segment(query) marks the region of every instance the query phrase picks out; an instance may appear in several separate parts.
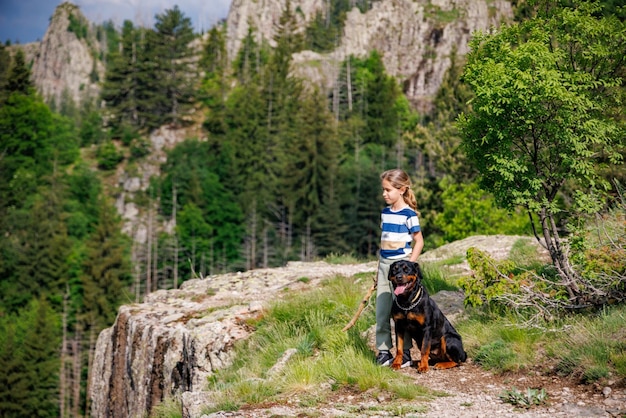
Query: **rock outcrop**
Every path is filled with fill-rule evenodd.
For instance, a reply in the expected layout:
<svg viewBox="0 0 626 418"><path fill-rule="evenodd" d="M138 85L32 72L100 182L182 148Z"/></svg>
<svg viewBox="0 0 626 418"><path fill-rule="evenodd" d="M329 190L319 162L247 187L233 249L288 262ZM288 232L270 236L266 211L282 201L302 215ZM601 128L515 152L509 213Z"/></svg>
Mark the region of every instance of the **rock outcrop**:
<svg viewBox="0 0 626 418"><path fill-rule="evenodd" d="M207 377L231 363L231 347L237 341L247 337L251 331L246 325L246 317L260 314L268 300L276 300L291 292L314 286L323 278L338 275L350 276L362 272L374 272L377 264L333 265L318 261L317 263L290 263L284 268L260 270L222 275L187 281L177 290L161 290L147 296L144 303L121 306L114 326L102 331L98 338L90 374L89 393L92 417L141 417L150 412L161 400L175 396L184 397L187 416L197 416L192 409L202 407L202 395Z"/></svg>
<svg viewBox="0 0 626 418"><path fill-rule="evenodd" d="M327 54L304 51L295 55L293 69L294 73L329 90L337 83L339 64L350 55L361 57L376 49L381 54L387 73L397 78L409 100L422 110L428 110L450 65L453 53L463 57L468 51L468 46L472 33L478 30L486 31L512 18L513 14L510 2L503 0L382 0L373 3L372 9L363 14L355 7L348 13L341 42L336 50ZM228 33L227 48L231 60L237 51L251 24L255 28L259 42L265 40L271 43L287 0L265 0L259 1L233 0L227 22ZM317 0L290 0L292 10L297 10L301 25L305 25L319 10L325 11L323 1Z"/></svg>

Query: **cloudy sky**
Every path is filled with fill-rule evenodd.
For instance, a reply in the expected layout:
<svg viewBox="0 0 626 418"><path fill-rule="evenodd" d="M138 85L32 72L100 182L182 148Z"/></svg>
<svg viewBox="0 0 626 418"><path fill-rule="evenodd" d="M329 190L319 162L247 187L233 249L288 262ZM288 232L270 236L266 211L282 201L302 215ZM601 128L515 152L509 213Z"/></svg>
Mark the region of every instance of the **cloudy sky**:
<svg viewBox="0 0 626 418"><path fill-rule="evenodd" d="M79 6L83 14L94 23L101 23L110 19L120 26L124 20L129 19L139 25L152 27L154 22L154 14L160 13L177 5L184 15L192 20L193 29L197 32L209 29L218 21L227 16L231 0L72 0L71 2ZM42 39L57 5L61 4L65 0L0 0L0 43L9 40L13 43L28 43Z"/></svg>

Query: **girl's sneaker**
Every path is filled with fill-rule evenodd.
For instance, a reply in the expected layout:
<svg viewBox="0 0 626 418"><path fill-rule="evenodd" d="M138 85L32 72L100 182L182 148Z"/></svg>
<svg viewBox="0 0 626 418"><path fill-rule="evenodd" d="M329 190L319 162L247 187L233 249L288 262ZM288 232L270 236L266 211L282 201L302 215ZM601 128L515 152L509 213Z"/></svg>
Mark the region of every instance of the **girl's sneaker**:
<svg viewBox="0 0 626 418"><path fill-rule="evenodd" d="M410 350L404 350L403 352L403 356L401 368L411 367L413 364L411 357Z"/></svg>
<svg viewBox="0 0 626 418"><path fill-rule="evenodd" d="M393 360L393 357L389 351L383 350L381 351L380 351L376 358L376 361L378 365L383 366L390 366Z"/></svg>

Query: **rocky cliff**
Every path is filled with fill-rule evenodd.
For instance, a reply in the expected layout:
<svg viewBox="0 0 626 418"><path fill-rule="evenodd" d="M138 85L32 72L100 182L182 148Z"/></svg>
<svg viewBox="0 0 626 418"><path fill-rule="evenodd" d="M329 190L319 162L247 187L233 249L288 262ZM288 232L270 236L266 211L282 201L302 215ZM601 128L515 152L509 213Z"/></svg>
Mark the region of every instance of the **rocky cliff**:
<svg viewBox="0 0 626 418"><path fill-rule="evenodd" d="M465 55L468 51L468 44L473 32L477 30L486 31L511 19L513 14L510 2L503 0L383 0L373 3L372 9L363 14L355 7L347 15L344 32L337 50L327 54L320 54L309 51L300 52L294 58L294 73L325 87L330 91L337 81L339 64L350 55L362 57L375 49L381 53L387 72L397 78L409 100L422 110L428 110L451 63L452 54ZM234 0L227 21L228 34L227 41L228 53L231 58L237 51L251 24L256 28L258 41L273 39L281 13L287 0ZM309 21L318 10L325 10L322 0L290 0L292 9L297 11L302 25Z"/></svg>
<svg viewBox="0 0 626 418"><path fill-rule="evenodd" d="M78 7L70 3L66 2L58 6L50 20L50 24L41 42L34 48L25 48L30 53L33 64L32 71L33 80L39 91L47 102L59 105L64 97L70 98L78 105L86 100L98 98L100 87L99 81L103 80L105 68L99 57L103 51L103 46L97 41L92 24L83 16Z"/></svg>

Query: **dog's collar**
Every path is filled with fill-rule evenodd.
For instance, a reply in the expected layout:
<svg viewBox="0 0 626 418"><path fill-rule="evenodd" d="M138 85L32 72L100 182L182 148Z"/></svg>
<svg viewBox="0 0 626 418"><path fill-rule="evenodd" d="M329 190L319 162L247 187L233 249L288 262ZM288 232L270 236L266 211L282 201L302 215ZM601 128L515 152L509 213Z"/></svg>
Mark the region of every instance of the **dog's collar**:
<svg viewBox="0 0 626 418"><path fill-rule="evenodd" d="M422 295L422 289L421 285L413 298L411 302L411 306L405 307L399 304L397 298L394 298L394 301L399 308L406 312L414 308L421 301Z"/></svg>

